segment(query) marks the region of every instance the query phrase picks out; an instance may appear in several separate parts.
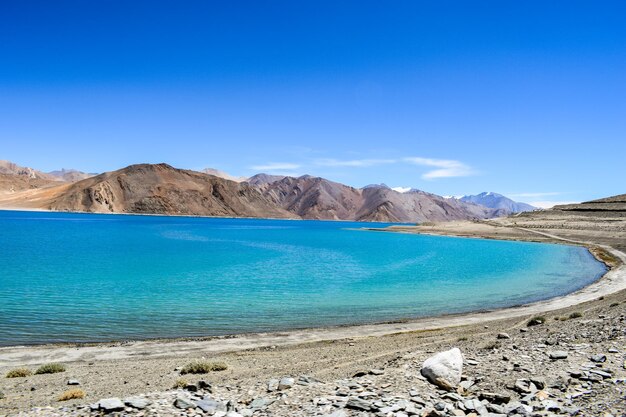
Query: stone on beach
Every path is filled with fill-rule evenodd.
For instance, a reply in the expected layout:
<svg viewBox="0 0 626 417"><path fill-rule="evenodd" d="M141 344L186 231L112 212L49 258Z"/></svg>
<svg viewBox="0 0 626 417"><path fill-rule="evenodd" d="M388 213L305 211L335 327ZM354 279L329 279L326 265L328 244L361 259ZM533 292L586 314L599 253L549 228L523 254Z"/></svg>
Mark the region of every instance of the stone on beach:
<svg viewBox="0 0 626 417"><path fill-rule="evenodd" d="M149 406L152 402L147 399L142 397L129 397L124 400L124 403L128 406L138 409L143 409Z"/></svg>
<svg viewBox="0 0 626 417"><path fill-rule="evenodd" d="M190 399L181 397L178 397L174 403L175 407L182 409L194 409L197 407L195 403L193 403Z"/></svg>
<svg viewBox="0 0 626 417"><path fill-rule="evenodd" d="M429 382L442 388L448 390L453 390L460 383L463 364L463 358L461 352L458 348L454 348L447 351L440 352L429 358L422 364L421 374L428 379Z"/></svg>
<svg viewBox="0 0 626 417"><path fill-rule="evenodd" d="M269 392L273 392L278 390L279 386L279 380L277 379L271 379L270 381L269 379L267 390Z"/></svg>
<svg viewBox="0 0 626 417"><path fill-rule="evenodd" d="M222 402L213 399L209 397L205 397L204 399L196 402L197 407L206 413L213 414L219 411L226 411L226 404Z"/></svg>
<svg viewBox="0 0 626 417"><path fill-rule="evenodd" d="M262 409L266 408L266 407L274 402L274 400L266 398L256 398L250 403L249 408L253 410Z"/></svg>
<svg viewBox="0 0 626 417"><path fill-rule="evenodd" d="M125 407L123 402L118 398L109 398L107 399L103 399L98 402L98 408L106 413L109 413L117 411L122 411Z"/></svg>
<svg viewBox="0 0 626 417"><path fill-rule="evenodd" d="M548 352L548 356L552 359L554 360L565 359L568 357L568 353L565 351L560 351L562 350L558 351L554 351Z"/></svg>
<svg viewBox="0 0 626 417"><path fill-rule="evenodd" d="M347 408L364 411L368 411L372 410L372 404L369 402L365 400L358 398L351 398L347 401L346 406Z"/></svg>
<svg viewBox="0 0 626 417"><path fill-rule="evenodd" d="M278 386L278 390L282 390L289 389L293 387L295 383L295 379L290 377L283 377L279 382Z"/></svg>

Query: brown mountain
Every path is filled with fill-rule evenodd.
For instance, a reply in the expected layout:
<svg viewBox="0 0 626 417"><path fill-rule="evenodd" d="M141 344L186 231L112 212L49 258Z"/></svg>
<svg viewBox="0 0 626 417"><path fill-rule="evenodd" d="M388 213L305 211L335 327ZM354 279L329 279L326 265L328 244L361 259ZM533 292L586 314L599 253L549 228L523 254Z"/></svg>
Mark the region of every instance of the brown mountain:
<svg viewBox="0 0 626 417"><path fill-rule="evenodd" d="M269 184L281 180L286 177L284 176L267 174L263 173L259 173L247 179L246 182L253 185L258 186Z"/></svg>
<svg viewBox="0 0 626 417"><path fill-rule="evenodd" d="M400 193L385 187L369 187L363 190L363 194L365 201L357 215L357 220L384 221L378 219L388 219L392 221L403 222L445 221L463 219L483 219L505 214L499 211L475 204L463 202L455 199L450 199L422 191L413 191L405 193Z"/></svg>
<svg viewBox="0 0 626 417"><path fill-rule="evenodd" d="M0 194L6 195L10 195L18 192L43 188L47 188L59 185L60 182L75 182L95 175L97 174L89 174L75 170L68 170L64 169L47 173L32 168L21 166L9 161L3 160L0 163Z"/></svg>
<svg viewBox="0 0 626 417"><path fill-rule="evenodd" d="M256 189L250 186L199 172L176 169L166 164L141 164L130 166L120 170L109 172L68 185L56 187L55 192L38 201L40 207L52 210L69 211L163 214L250 217L272 217L289 218L295 216L277 207Z"/></svg>
<svg viewBox="0 0 626 417"><path fill-rule="evenodd" d="M353 220L362 202L362 198L360 190L341 184L326 180L322 178L305 175L297 178L291 177L285 177L280 180L258 186L260 190L277 205L288 211L293 213L302 218L313 219Z"/></svg>
<svg viewBox="0 0 626 417"><path fill-rule="evenodd" d="M98 175L94 173L87 173L72 169L62 169L58 170L52 171L47 174L52 176L61 181L68 182L74 182L78 181Z"/></svg>
<svg viewBox="0 0 626 417"><path fill-rule="evenodd" d="M212 168L205 168L200 172L211 175L225 179L237 182L241 182L246 181L246 177L237 177L220 170Z"/></svg>
<svg viewBox="0 0 626 417"><path fill-rule="evenodd" d="M385 186L372 186L358 189L317 177L305 175L297 178L289 177L259 186L260 190L282 208L307 219L333 219L367 221L404 222L441 221L463 219L480 219L494 217L499 212L484 207L419 191L400 193Z"/></svg>
<svg viewBox="0 0 626 417"><path fill-rule="evenodd" d="M27 176L0 173L0 195L10 195L28 190L38 189L48 187L59 185L58 181Z"/></svg>
<svg viewBox="0 0 626 417"><path fill-rule="evenodd" d="M181 215L323 219L345 220L407 222L440 221L462 219L477 219L494 217L498 212L484 207L419 191L400 193L383 186L375 186L358 189L317 177L310 176L277 178L269 176L254 176L247 182L240 183L200 172L177 169L165 164L139 164L99 175L70 184L66 183L41 189L29 189L0 197L0 206L31 208L65 211L166 214Z"/></svg>
<svg viewBox="0 0 626 417"><path fill-rule="evenodd" d="M33 179L40 179L52 181L57 180L54 176L28 167L24 167L16 164L12 162L5 160L0 160L0 174L12 175L17 176Z"/></svg>

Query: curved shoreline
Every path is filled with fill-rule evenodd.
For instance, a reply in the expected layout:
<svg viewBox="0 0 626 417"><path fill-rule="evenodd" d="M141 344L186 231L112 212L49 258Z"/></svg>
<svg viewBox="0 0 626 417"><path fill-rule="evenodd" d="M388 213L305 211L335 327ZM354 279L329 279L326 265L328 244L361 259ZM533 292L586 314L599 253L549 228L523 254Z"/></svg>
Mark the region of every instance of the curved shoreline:
<svg viewBox="0 0 626 417"><path fill-rule="evenodd" d="M135 357L150 358L160 358L199 354L211 354L238 351L271 346L286 346L332 340L385 336L399 333L416 332L480 324L486 322L534 315L570 307L597 299L626 289L626 254L612 247L568 239L533 230L523 229L555 240L584 246L590 250L591 254L610 268L603 276L584 288L562 296L519 306L508 307L480 312L456 314L414 319L401 322L394 322L315 328L266 333L253 333L213 337L199 340L191 340L183 338L169 339L157 339L142 341L87 344L73 344L0 347L0 362L4 365L29 365L53 361L62 362L71 362L126 359ZM591 249L597 246L621 261L618 265L611 267Z"/></svg>

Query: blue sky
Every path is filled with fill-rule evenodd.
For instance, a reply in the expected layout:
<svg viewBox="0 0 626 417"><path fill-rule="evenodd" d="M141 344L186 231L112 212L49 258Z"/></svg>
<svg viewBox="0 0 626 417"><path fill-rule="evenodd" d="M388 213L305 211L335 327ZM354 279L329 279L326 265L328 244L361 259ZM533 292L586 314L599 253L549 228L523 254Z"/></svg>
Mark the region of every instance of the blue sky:
<svg viewBox="0 0 626 417"><path fill-rule="evenodd" d="M393 187L413 187L448 196L495 190L526 202L579 201L626 192L626 2L535 1L437 2L405 1L306 2L114 1L26 1L0 2L0 158L47 171L63 167L99 173L139 162L166 162L182 168L214 167L239 176L259 172L318 175L359 187L371 183L385 183Z"/></svg>

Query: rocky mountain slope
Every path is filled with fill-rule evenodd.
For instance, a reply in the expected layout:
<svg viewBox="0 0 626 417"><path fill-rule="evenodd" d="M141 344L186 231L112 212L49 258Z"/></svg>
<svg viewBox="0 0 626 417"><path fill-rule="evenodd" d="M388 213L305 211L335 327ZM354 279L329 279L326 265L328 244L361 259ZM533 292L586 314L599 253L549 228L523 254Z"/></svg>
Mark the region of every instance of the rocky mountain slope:
<svg viewBox="0 0 626 417"><path fill-rule="evenodd" d="M272 183L283 179L285 176L267 174L263 173L259 173L245 180L250 184L258 186Z"/></svg>
<svg viewBox="0 0 626 417"><path fill-rule="evenodd" d="M500 212L473 204L448 199L421 191L415 191L407 193L400 193L383 186L369 186L362 189L355 188L321 178L306 175L297 178L287 177L271 182L259 183L259 189L279 206L286 210L306 219L333 219L365 221L400 222L442 221L460 219L480 219L494 217Z"/></svg>
<svg viewBox="0 0 626 417"><path fill-rule="evenodd" d="M10 195L24 191L49 187L58 185L58 181L46 179L27 176L0 173L0 195Z"/></svg>
<svg viewBox="0 0 626 417"><path fill-rule="evenodd" d="M28 178L33 179L40 179L53 181L57 179L55 176L39 171L32 168L21 166L9 161L5 160L0 160L0 174L4 174Z"/></svg>
<svg viewBox="0 0 626 417"><path fill-rule="evenodd" d="M553 208L554 210L561 211L588 212L626 212L626 194L623 194L577 204L558 205Z"/></svg>
<svg viewBox="0 0 626 417"><path fill-rule="evenodd" d="M492 192L484 192L477 195L467 195L458 199L462 201L481 205L490 208L502 210L509 213L516 213L536 210L537 208L528 204L514 201L500 194Z"/></svg>
<svg viewBox="0 0 626 417"><path fill-rule="evenodd" d="M247 177L238 177L231 175L226 172L217 169L211 168L206 168L201 171L201 172L218 177L229 180L237 182L241 182L246 181Z"/></svg>
<svg viewBox="0 0 626 417"><path fill-rule="evenodd" d="M317 177L307 175L296 178L259 174L242 183L199 172L177 169L166 164L140 164L95 176L71 183L52 184L40 189L25 183L19 189L23 191L0 198L0 206L70 211L216 216L291 218L396 222L416 222L490 218L503 214L502 210L492 209L416 190L402 194L387 187L375 186L358 189Z"/></svg>
<svg viewBox="0 0 626 417"><path fill-rule="evenodd" d="M166 164L140 164L130 166L120 170L106 173L62 187L56 187L50 195L38 202L41 208L63 211L78 211L107 213L112 212L125 213L164 214L251 217L272 217L289 218L294 216L276 206L256 189L246 184L242 184L198 172L176 169Z"/></svg>
<svg viewBox="0 0 626 417"><path fill-rule="evenodd" d="M59 182L73 182L88 178L97 174L90 174L71 169L65 169L54 171L47 173L28 167L21 166L9 161L4 160L0 160L0 194L12 194L18 192L43 188L59 185Z"/></svg>
<svg viewBox="0 0 626 417"><path fill-rule="evenodd" d="M61 181L68 182L74 182L78 181L98 175L94 173L87 173L72 169L62 169L58 170L52 171L47 174L52 176Z"/></svg>

